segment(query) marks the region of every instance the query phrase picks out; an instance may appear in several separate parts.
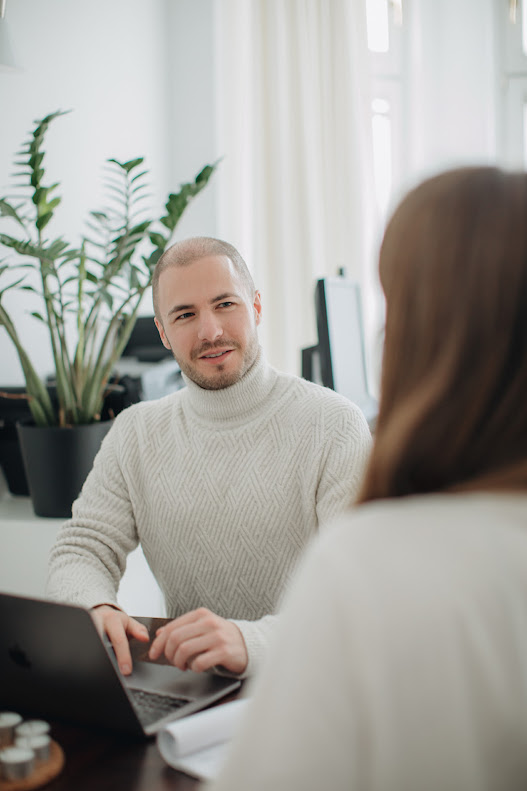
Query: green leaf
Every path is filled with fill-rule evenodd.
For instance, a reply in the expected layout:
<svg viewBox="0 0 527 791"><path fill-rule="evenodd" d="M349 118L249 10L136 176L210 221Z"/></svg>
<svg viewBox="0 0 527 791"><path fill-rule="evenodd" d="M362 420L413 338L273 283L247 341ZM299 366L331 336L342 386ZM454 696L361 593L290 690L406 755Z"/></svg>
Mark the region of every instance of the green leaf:
<svg viewBox="0 0 527 791"><path fill-rule="evenodd" d="M47 253L44 247L28 242L24 242L4 234L0 234L0 243L1 243L17 252L21 255L26 255L38 258L45 258Z"/></svg>
<svg viewBox="0 0 527 791"><path fill-rule="evenodd" d="M10 217L15 220L24 227L24 223L22 219L18 213L17 209L9 203L4 199L0 199L0 215Z"/></svg>
<svg viewBox="0 0 527 791"><path fill-rule="evenodd" d="M144 193L144 190L149 190L149 185L145 183L137 185L132 188L131 193L134 197L134 201L140 200L140 197L143 199L151 196L151 192ZM143 195L139 196L140 191Z"/></svg>
<svg viewBox="0 0 527 791"><path fill-rule="evenodd" d="M157 263L164 251L163 249L159 248L154 250L149 257L143 256L143 260L146 266L150 273L152 273Z"/></svg>
<svg viewBox="0 0 527 791"><path fill-rule="evenodd" d="M104 290L100 292L103 300L108 306L111 312L113 309L113 299L112 295L106 290Z"/></svg>
<svg viewBox="0 0 527 791"><path fill-rule="evenodd" d="M128 191L125 184L117 184L107 181L106 184L106 188L107 192L117 195L119 200L126 199L128 195ZM112 198L112 195L109 196Z"/></svg>
<svg viewBox="0 0 527 791"><path fill-rule="evenodd" d="M44 169L40 168L35 169L37 170L32 171L30 182L33 187L37 188L40 184L41 180L44 175Z"/></svg>
<svg viewBox="0 0 527 791"><path fill-rule="evenodd" d="M60 238L56 240L51 244L47 246L35 244L31 242L23 242L10 236L4 234L0 234L0 243L14 250L21 255L25 255L39 259L44 262L53 262L62 254L67 247L67 243ZM22 263L20 266L24 266Z"/></svg>
<svg viewBox="0 0 527 791"><path fill-rule="evenodd" d="M22 283L25 278L23 277L21 278L20 278L16 281L10 284L2 289L2 294L13 288L19 286L21 282Z"/></svg>
<svg viewBox="0 0 527 791"><path fill-rule="evenodd" d="M130 179L131 184L132 183L139 179L148 175L148 171L144 170L139 173L137 173L133 176Z"/></svg>
<svg viewBox="0 0 527 791"><path fill-rule="evenodd" d="M62 238L58 238L51 243L47 248L48 256L54 259L60 256L68 247L68 243L63 240ZM77 254L78 254L78 251L71 251Z"/></svg>
<svg viewBox="0 0 527 791"><path fill-rule="evenodd" d="M214 172L215 166L207 165L200 172L197 176L195 180L196 184L206 184Z"/></svg>
<svg viewBox="0 0 527 791"><path fill-rule="evenodd" d="M133 289L137 289L141 287L141 281L139 276L140 272L136 266L131 267L130 280L130 287Z"/></svg>
<svg viewBox="0 0 527 791"><path fill-rule="evenodd" d="M52 214L50 211L50 213L39 216L36 221L35 224L38 229L38 230L42 231L52 218Z"/></svg>
<svg viewBox="0 0 527 791"><path fill-rule="evenodd" d="M144 158L137 158L123 163L113 158L106 160L111 163L114 163L124 170L129 174L134 168L143 163Z"/></svg>
<svg viewBox="0 0 527 791"><path fill-rule="evenodd" d="M33 154L29 159L29 165L32 170L39 168L41 164L44 157L44 153L40 151L40 153Z"/></svg>
<svg viewBox="0 0 527 791"><path fill-rule="evenodd" d="M149 238L151 242L156 248L160 248L164 249L167 243L167 239L160 233L154 232L156 233L150 233Z"/></svg>
<svg viewBox="0 0 527 791"><path fill-rule="evenodd" d="M52 212L61 202L61 198L57 197L47 203L47 206L48 210Z"/></svg>
<svg viewBox="0 0 527 791"><path fill-rule="evenodd" d="M129 232L129 236L134 235L143 236L145 231L150 227L151 221L147 220L149 221L144 221L132 227Z"/></svg>

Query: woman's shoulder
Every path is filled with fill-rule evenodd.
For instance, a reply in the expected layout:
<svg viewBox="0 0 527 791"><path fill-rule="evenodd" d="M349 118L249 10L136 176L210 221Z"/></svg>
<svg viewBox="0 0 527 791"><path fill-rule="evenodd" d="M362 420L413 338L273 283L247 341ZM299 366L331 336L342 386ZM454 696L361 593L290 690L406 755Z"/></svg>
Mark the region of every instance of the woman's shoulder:
<svg viewBox="0 0 527 791"><path fill-rule="evenodd" d="M527 576L527 494L474 493L437 494L380 500L354 507L338 517L317 539L318 546L312 548L317 557L313 564L323 563L337 579L368 579L368 586L375 580L392 591L411 590L440 589L446 575L454 587L470 584L479 589L490 577L494 578L497 567L509 569L511 577Z"/></svg>

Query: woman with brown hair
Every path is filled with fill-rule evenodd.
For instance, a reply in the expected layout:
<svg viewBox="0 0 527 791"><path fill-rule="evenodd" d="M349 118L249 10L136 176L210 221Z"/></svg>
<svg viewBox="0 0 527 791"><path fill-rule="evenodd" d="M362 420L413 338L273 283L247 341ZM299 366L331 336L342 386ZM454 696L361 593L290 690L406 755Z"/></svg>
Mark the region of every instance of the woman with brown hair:
<svg viewBox="0 0 527 791"><path fill-rule="evenodd" d="M387 227L380 254L380 275L387 306L380 409L372 453L358 504L311 544L284 603L280 626L267 663L253 690L253 699L214 791L250 789L397 791L506 791L527 788L527 175L486 167L457 169L426 180L403 200Z"/></svg>
<svg viewBox="0 0 527 791"><path fill-rule="evenodd" d="M507 173L491 168L470 168L450 172L431 179L410 193L397 210L386 231L381 250L379 270L387 307L380 410L369 471L358 502L447 490L527 489L527 176L523 173Z"/></svg>

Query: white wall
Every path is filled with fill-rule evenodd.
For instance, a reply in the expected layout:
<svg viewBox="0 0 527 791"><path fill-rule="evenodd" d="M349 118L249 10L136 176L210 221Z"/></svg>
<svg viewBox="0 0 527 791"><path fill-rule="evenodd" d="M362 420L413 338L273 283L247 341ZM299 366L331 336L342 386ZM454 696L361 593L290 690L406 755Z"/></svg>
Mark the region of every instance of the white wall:
<svg viewBox="0 0 527 791"><path fill-rule="evenodd" d="M63 200L49 231L78 242L88 211L101 206L101 181L103 161L111 156L121 160L143 155L151 174L152 206L160 210L169 191L176 191L180 183L193 179L201 167L219 157L214 144L212 21L211 0L91 0L90 4L74 0L7 0L5 19L0 21L8 33L17 68L13 71L0 69L0 196L7 194L13 156L37 120L57 109L72 110L71 114L55 120L48 132L46 146L46 183L61 181L60 193ZM178 238L195 233L215 234L214 187L212 183L188 210L178 229ZM22 337L34 353L41 374L51 371L51 354L39 324L29 316L23 322ZM4 331L0 329L0 379L3 386L23 383L18 360ZM18 323L30 304L28 297L9 293L4 300L7 308L12 311ZM141 307L144 313L152 313L149 296Z"/></svg>

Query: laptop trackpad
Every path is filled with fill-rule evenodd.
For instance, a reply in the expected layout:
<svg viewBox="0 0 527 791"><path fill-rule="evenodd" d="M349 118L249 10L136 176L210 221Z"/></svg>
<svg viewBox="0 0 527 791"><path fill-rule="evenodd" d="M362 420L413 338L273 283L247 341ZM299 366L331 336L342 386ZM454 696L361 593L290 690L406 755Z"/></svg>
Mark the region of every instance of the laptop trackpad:
<svg viewBox="0 0 527 791"><path fill-rule="evenodd" d="M151 662L135 661L132 674L122 678L126 686L139 689L173 695L179 697L185 697L191 700L213 692L225 684L225 679L208 673L195 673L191 671L182 671L173 666L157 664Z"/></svg>

